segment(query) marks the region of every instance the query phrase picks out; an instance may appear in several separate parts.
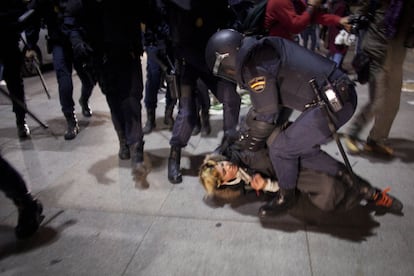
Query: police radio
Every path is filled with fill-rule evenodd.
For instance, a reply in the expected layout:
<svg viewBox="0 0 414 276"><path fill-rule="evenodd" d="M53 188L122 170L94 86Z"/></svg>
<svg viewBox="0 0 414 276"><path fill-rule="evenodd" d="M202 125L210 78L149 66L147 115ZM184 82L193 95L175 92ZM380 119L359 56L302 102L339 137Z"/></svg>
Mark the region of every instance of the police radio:
<svg viewBox="0 0 414 276"><path fill-rule="evenodd" d="M340 99L337 94L329 84L328 86L323 89L323 92L329 107L333 112L337 112L341 110L343 107L343 105Z"/></svg>
<svg viewBox="0 0 414 276"><path fill-rule="evenodd" d="M329 81L330 80L326 79L326 83L328 83L321 89L320 89L315 79L310 79L309 83L317 98L318 102L324 102L329 108L334 113L339 111L343 108L343 104L339 96L334 87Z"/></svg>

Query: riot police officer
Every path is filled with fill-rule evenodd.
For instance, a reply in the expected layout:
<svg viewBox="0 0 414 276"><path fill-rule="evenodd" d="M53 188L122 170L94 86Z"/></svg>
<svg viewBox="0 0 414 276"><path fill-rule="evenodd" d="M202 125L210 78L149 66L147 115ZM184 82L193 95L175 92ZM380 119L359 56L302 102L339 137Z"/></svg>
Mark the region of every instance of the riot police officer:
<svg viewBox="0 0 414 276"><path fill-rule="evenodd" d="M147 55L146 76L144 103L147 113L147 120L143 128L144 134L149 134L156 126L156 112L158 97L158 93L161 84L164 78L163 77L167 78L174 73L173 62L174 60L171 45L170 33L168 24L167 24L161 15L160 20L154 27L155 31L146 29L144 35L144 41L145 51ZM166 104L165 109L164 124L167 125L170 130L172 130L174 122L173 114L174 108L177 102L177 97L172 93L169 84L166 88L165 98ZM162 16L165 10L160 0L154 1L157 9Z"/></svg>
<svg viewBox="0 0 414 276"><path fill-rule="evenodd" d="M144 165L144 144L141 117L141 102L143 91L143 80L141 62L141 57L143 53L142 36L140 22L148 22L147 18L153 17L150 1L129 1L121 3L114 0L103 1L91 0L69 0L65 20L65 24L68 29L75 55L82 56L86 58L92 56L93 60L93 69L96 73L100 87L105 96L111 112L112 121L120 142L119 158L124 159L131 159L132 171L134 175L139 177L146 173L146 169ZM87 36L81 37L82 31ZM92 49L92 54L88 49Z"/></svg>
<svg viewBox="0 0 414 276"><path fill-rule="evenodd" d="M268 141L269 153L272 164L279 180L280 190L272 200L260 208L259 215L264 216L277 213L290 207L294 203L299 166L312 169L334 175L340 173L341 169L335 159L321 151L320 146L333 138L324 104L329 106L329 115L333 118L336 130L348 121L355 111L357 100L354 85L349 79L346 74L336 67L335 63L288 40L277 37L266 37L259 39L252 37L246 37L234 30L222 30L212 36L206 48L206 58L209 68L218 76L237 82L243 87L249 90L253 107L256 113L254 120L258 122L250 125L244 136L246 147L253 150L265 143L269 135L277 125L282 108L286 107L301 112L298 118L275 138ZM318 95L309 83L313 79L317 84ZM324 102L318 100L319 93Z"/></svg>
<svg viewBox="0 0 414 276"><path fill-rule="evenodd" d="M21 73L21 69L23 62L23 57L18 45L22 28L17 19L26 11L26 4L21 0L5 0L0 2L0 34L2 37L0 45L0 62L2 65L3 70L0 69L0 81L2 76L6 82L9 92L14 99L12 103L14 112L16 116L16 123L19 138L26 138L30 136L30 130L25 120L26 110L23 80Z"/></svg>
<svg viewBox="0 0 414 276"><path fill-rule="evenodd" d="M81 81L82 87L79 102L82 109L82 114L86 117L92 116L92 112L88 102L96 82L94 77L85 69L84 61L74 56L71 43L65 29L64 21L64 16L68 0L32 0L28 8L33 8L36 12L36 19L26 30L26 37L29 50L34 49L38 39L41 18L43 18L48 30L48 47L52 53L53 57L53 63L56 74L58 85L59 97L61 108L67 123L67 129L64 135L64 140L71 140L75 138L79 131L78 121L75 112L75 104L73 100L73 88L72 71L74 67Z"/></svg>
<svg viewBox="0 0 414 276"><path fill-rule="evenodd" d="M180 94L178 112L170 141L171 148L168 163L168 179L173 184L182 183L182 176L180 170L181 149L186 146L191 137L192 132L196 122L196 102L195 92L197 85L197 80L200 78L223 104L224 113L223 124L223 129L225 134L234 130L237 125L241 102L240 97L237 93L235 84L225 80L220 80L209 71L205 63L204 54L204 50L209 37L219 28L223 28L229 23L231 16L226 1L188 1L172 0L170 1L165 1L167 12L167 19L170 27L173 44L173 49L179 73L179 88Z"/></svg>

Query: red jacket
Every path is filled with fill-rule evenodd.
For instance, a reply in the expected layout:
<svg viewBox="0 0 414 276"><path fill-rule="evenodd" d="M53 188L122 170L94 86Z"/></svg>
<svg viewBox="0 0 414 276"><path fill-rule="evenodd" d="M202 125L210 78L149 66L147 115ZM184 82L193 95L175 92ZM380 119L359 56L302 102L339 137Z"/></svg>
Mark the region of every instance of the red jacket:
<svg viewBox="0 0 414 276"><path fill-rule="evenodd" d="M298 34L304 30L311 22L324 25L334 25L339 24L341 17L331 14L327 14L315 12L312 19L310 14L306 10L307 6L306 3L300 0L268 0L266 10L264 27L269 30L269 35L282 37L288 39L292 39L294 35ZM296 9L292 1L296 1L297 6Z"/></svg>

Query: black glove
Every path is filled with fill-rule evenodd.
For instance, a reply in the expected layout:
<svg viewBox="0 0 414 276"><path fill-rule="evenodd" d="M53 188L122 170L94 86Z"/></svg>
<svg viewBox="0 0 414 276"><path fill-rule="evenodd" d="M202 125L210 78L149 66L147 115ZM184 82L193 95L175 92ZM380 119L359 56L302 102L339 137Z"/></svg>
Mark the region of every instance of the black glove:
<svg viewBox="0 0 414 276"><path fill-rule="evenodd" d="M147 30L144 34L144 45L145 47L152 46L157 46L157 38L155 33L149 30Z"/></svg>
<svg viewBox="0 0 414 276"><path fill-rule="evenodd" d="M73 48L74 58L79 61L83 63L91 59L93 52L92 48L85 42L83 41L73 45Z"/></svg>
<svg viewBox="0 0 414 276"><path fill-rule="evenodd" d="M93 50L89 45L89 44L84 41L79 35L73 35L75 36L71 36L71 43L72 43L74 59L78 62L82 64L85 63L89 63L92 58Z"/></svg>
<svg viewBox="0 0 414 276"><path fill-rule="evenodd" d="M230 146L234 145L234 143L238 141L240 137L240 133L236 130L227 130L222 138L220 145L216 148L214 152L219 154L226 155L226 152Z"/></svg>

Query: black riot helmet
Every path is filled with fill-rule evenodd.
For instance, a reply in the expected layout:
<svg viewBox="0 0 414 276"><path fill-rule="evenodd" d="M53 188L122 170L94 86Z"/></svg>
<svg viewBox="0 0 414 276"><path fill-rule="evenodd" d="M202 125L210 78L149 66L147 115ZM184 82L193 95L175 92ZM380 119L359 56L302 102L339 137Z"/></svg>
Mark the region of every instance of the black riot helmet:
<svg viewBox="0 0 414 276"><path fill-rule="evenodd" d="M208 67L213 73L215 75L219 77L224 78L233 82L236 82L236 57L242 41L244 37L241 33L231 29L224 29L213 34L208 41L205 54L206 58L206 62Z"/></svg>

